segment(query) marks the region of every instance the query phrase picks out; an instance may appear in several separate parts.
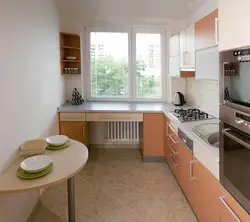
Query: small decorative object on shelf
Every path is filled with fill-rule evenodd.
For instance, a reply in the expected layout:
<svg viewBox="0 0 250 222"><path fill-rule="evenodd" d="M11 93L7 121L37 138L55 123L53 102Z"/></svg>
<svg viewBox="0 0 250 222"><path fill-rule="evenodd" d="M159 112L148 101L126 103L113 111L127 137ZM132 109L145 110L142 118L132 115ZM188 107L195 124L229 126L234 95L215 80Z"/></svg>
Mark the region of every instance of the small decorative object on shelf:
<svg viewBox="0 0 250 222"><path fill-rule="evenodd" d="M81 105L84 101L82 97L76 88L74 88L72 94L72 105Z"/></svg>

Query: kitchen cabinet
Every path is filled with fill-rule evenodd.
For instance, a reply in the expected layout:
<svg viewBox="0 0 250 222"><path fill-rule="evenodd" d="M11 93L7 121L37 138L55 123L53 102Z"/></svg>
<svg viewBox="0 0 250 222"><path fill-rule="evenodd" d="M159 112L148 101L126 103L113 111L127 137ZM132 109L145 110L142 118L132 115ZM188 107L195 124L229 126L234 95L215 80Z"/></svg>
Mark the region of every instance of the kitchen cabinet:
<svg viewBox="0 0 250 222"><path fill-rule="evenodd" d="M176 77L180 77L180 57L178 54L177 56L171 57L169 59L169 76Z"/></svg>
<svg viewBox="0 0 250 222"><path fill-rule="evenodd" d="M194 27L195 31L195 50L198 50L218 45L218 10L216 10L214 11L197 22L196 22ZM231 14L233 20L234 14L235 13ZM228 3L227 3L225 0L225 4L230 4Z"/></svg>
<svg viewBox="0 0 250 222"><path fill-rule="evenodd" d="M181 32L180 33L180 66L181 70L186 70L193 71L195 67L195 58L194 37L194 25L191 25L186 29Z"/></svg>
<svg viewBox="0 0 250 222"><path fill-rule="evenodd" d="M250 0L219 0L219 51L237 48L250 45L250 31L249 27L250 15L249 11L250 9Z"/></svg>
<svg viewBox="0 0 250 222"><path fill-rule="evenodd" d="M193 162L191 166L192 184L193 194L193 202L191 203L194 211L199 220L199 221L206 222L211 222L211 221L215 222L219 221L219 210L218 212L219 204L219 200L218 198L220 194L220 189L221 185L219 183L207 169L195 158L193 158Z"/></svg>
<svg viewBox="0 0 250 222"><path fill-rule="evenodd" d="M175 129L174 128L168 120L167 123L167 132L165 142L164 157L172 171L174 175L179 182L180 178L180 173L179 154L179 147L178 145L180 141L179 140L177 134L177 130Z"/></svg>
<svg viewBox="0 0 250 222"><path fill-rule="evenodd" d="M166 130L165 129L165 123L164 114L152 113L147 113L143 115L143 147L142 152L143 158L152 157L164 157L164 138Z"/></svg>
<svg viewBox="0 0 250 222"><path fill-rule="evenodd" d="M88 140L88 123L83 121L60 121L60 134L65 135L72 139L76 140L86 145L88 145L89 141Z"/></svg>
<svg viewBox="0 0 250 222"><path fill-rule="evenodd" d="M179 34L177 34L175 35L171 37L170 36L169 47L169 57L177 56L180 55L180 38Z"/></svg>
<svg viewBox="0 0 250 222"><path fill-rule="evenodd" d="M248 214L237 202L222 186L219 199L219 203L220 202L218 210L219 210L219 221L222 222L236 222L234 221L248 222L250 221L250 217Z"/></svg>
<svg viewBox="0 0 250 222"><path fill-rule="evenodd" d="M218 46L215 46L211 47L203 49L196 51L196 73L195 78L199 79L214 80L218 81L219 79L219 55Z"/></svg>
<svg viewBox="0 0 250 222"><path fill-rule="evenodd" d="M185 194L191 205L194 203L194 197L193 193L195 192L192 182L193 178L192 172L193 156L192 154L180 141L178 145L179 149L178 147L179 156L178 154L180 166L180 179L179 183L182 188L182 189Z"/></svg>

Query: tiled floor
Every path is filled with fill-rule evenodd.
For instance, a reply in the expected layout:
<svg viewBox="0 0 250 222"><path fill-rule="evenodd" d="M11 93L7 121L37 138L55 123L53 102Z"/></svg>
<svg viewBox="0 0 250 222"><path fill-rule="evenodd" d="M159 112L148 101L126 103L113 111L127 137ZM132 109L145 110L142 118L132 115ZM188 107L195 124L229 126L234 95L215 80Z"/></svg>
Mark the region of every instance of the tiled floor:
<svg viewBox="0 0 250 222"><path fill-rule="evenodd" d="M76 206L77 222L195 222L197 221L176 181L166 163L142 163L138 150L130 149L101 149L95 150L91 149L89 161L80 174L75 177L76 187ZM29 222L62 222L67 221L67 203L66 182L49 188L45 190L42 196L42 203L38 209L34 212Z"/></svg>

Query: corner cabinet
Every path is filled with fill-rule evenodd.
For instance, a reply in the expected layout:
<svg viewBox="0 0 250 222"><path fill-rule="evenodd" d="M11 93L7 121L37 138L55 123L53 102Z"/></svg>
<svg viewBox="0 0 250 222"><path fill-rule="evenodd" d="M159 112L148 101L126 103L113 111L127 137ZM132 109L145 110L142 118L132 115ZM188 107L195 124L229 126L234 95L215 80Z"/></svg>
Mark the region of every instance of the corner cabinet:
<svg viewBox="0 0 250 222"><path fill-rule="evenodd" d="M214 11L197 22L195 24L195 50L199 50L217 45L218 45L218 10L216 10ZM233 15L233 14L231 16L235 17Z"/></svg>
<svg viewBox="0 0 250 222"><path fill-rule="evenodd" d="M242 47L246 46L250 46L250 31L249 27L250 15L249 11L250 11L250 0L219 0L219 51Z"/></svg>
<svg viewBox="0 0 250 222"><path fill-rule="evenodd" d="M89 134L88 124L85 120L85 113L59 113L60 117L59 128L60 134L68 136L71 140L72 139L76 140L86 145L89 145L88 132Z"/></svg>

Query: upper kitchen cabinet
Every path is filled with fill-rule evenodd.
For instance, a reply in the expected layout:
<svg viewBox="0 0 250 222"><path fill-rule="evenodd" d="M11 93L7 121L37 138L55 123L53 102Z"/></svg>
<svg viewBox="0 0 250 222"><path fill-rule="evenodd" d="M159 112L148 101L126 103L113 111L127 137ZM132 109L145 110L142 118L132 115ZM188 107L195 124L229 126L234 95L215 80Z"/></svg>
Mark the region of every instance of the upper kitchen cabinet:
<svg viewBox="0 0 250 222"><path fill-rule="evenodd" d="M80 36L75 34L67 33L60 33L60 40L61 68L61 74L80 74L81 72L81 45Z"/></svg>
<svg viewBox="0 0 250 222"><path fill-rule="evenodd" d="M195 50L198 50L218 45L218 10L216 10L211 13L197 22L195 24ZM231 21L235 17L234 12L235 14L235 10L231 12L231 17L232 15ZM228 2L224 0L221 1L225 2L226 7L229 7L230 2L229 4ZM234 33L234 31L235 31L232 25L230 23L230 28L228 26L228 29L232 29ZM238 5L240 3L237 1L235 1L234 5ZM228 37L228 33L224 34Z"/></svg>
<svg viewBox="0 0 250 222"><path fill-rule="evenodd" d="M169 57L177 56L180 55L180 38L179 34L177 34L175 35L170 38L169 47Z"/></svg>
<svg viewBox="0 0 250 222"><path fill-rule="evenodd" d="M249 11L250 11L250 0L219 0L219 51L237 48L250 45L250 31L249 27L250 15Z"/></svg>
<svg viewBox="0 0 250 222"><path fill-rule="evenodd" d="M191 25L186 29L181 32L180 33L180 66L181 70L186 71L194 71L195 69L195 43L194 38L195 40L194 31L194 25Z"/></svg>

